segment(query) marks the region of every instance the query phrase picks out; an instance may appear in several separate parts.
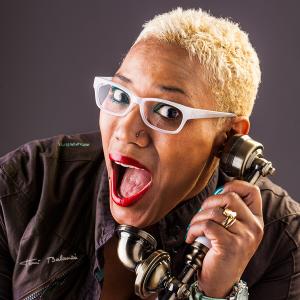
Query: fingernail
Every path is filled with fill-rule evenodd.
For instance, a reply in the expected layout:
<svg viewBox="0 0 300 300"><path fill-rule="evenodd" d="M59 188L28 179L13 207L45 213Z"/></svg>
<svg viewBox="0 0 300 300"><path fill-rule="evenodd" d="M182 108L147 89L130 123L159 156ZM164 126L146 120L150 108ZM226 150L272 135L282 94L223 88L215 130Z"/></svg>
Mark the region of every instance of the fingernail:
<svg viewBox="0 0 300 300"><path fill-rule="evenodd" d="M190 227L190 224L189 224L186 229L186 233L189 229Z"/></svg>
<svg viewBox="0 0 300 300"><path fill-rule="evenodd" d="M218 188L214 191L214 195L222 194L223 190L224 190L224 186L222 186Z"/></svg>
<svg viewBox="0 0 300 300"><path fill-rule="evenodd" d="M189 229L191 225L192 224L188 224L187 229L186 227L186 232L184 240L185 239L186 241L187 234ZM202 210L201 206L198 211L198 212L202 211Z"/></svg>
<svg viewBox="0 0 300 300"><path fill-rule="evenodd" d="M189 227L190 229L190 223L187 227L186 232L184 238L184 240L186 240L188 233Z"/></svg>
<svg viewBox="0 0 300 300"><path fill-rule="evenodd" d="M186 229L186 231L188 231L191 225L192 224L189 224ZM201 206L198 211L198 212L202 211L202 210Z"/></svg>

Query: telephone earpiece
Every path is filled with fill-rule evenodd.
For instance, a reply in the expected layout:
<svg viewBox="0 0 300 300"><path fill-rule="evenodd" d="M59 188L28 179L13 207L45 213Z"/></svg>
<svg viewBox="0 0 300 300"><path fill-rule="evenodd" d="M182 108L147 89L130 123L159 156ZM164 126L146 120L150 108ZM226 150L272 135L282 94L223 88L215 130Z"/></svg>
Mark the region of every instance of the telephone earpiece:
<svg viewBox="0 0 300 300"><path fill-rule="evenodd" d="M223 148L220 157L220 169L227 175L231 177L249 182L254 184L260 176L265 176L273 174L275 170L270 162L263 158L263 145L260 143L254 140L248 135L235 134L230 137Z"/></svg>
<svg viewBox="0 0 300 300"><path fill-rule="evenodd" d="M146 298L152 293L164 291L163 300L187 299L189 295L190 284L191 279L196 271L201 269L203 260L210 247L210 241L205 237L198 237L191 246L185 258L185 266L177 278L171 275L171 266L170 255L166 252L162 250L156 250L156 241L151 235L144 231L128 225L120 225L117 229L119 240L118 254L121 261L127 268L136 273L135 292L140 298ZM263 146L249 137L248 135L234 134L229 137L219 154L220 160L220 167L228 176L255 184L260 177L273 174L275 170L270 162L263 158Z"/></svg>

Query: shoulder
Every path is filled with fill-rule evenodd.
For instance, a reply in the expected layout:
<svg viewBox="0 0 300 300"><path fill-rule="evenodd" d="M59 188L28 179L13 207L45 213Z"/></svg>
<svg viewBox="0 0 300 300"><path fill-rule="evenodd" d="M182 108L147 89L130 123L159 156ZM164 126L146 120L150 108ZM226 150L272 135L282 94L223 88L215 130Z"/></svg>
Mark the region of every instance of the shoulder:
<svg viewBox="0 0 300 300"><path fill-rule="evenodd" d="M264 237L257 251L251 260L244 275L247 282L252 286L259 283L266 282L272 282L276 285L277 280L281 279L281 292L288 294L291 289L293 278L300 272L298 263L296 263L296 257L299 257L300 247L300 237L299 233L300 223L300 204L291 198L289 194L284 189L267 178L263 178L258 184L261 192L262 200L264 223Z"/></svg>
<svg viewBox="0 0 300 300"><path fill-rule="evenodd" d="M32 235L34 231L45 232L49 219L56 220L60 214L72 214L77 213L90 211L85 207L92 205L92 199L96 199L98 184L105 165L100 133L96 132L67 135L60 135L44 139L29 142L0 158L0 225L6 234L11 255L15 258L18 252L20 240ZM56 226L60 226L58 220Z"/></svg>
<svg viewBox="0 0 300 300"><path fill-rule="evenodd" d="M32 140L12 151L1 157L0 158L0 167L2 168L18 159L22 157L26 158L31 159L35 157L35 155L43 155L49 157L59 158L63 158L65 154L70 156L70 151L72 157L76 159L76 153L78 159L93 159L94 156L99 155L99 148L101 153L102 151L101 137L100 132L89 132L85 133L82 133L66 135L62 134L48 138ZM64 149L68 149L67 151Z"/></svg>
<svg viewBox="0 0 300 300"><path fill-rule="evenodd" d="M277 245L279 247L280 241L284 241L286 250L299 249L300 247L300 237L299 233L300 223L300 204L290 197L287 191L267 178L265 178L260 181L258 185L261 191L265 234L262 244L264 245L273 246L271 252L275 251Z"/></svg>
<svg viewBox="0 0 300 300"><path fill-rule="evenodd" d="M47 167L53 169L59 163L70 162L103 160L103 153L101 141L101 137L99 132L89 132L87 133L83 133L68 135L63 135L63 134L48 138L31 141L8 153L0 158L0 199L4 196L21 190L23 192L30 188L36 178L46 171Z"/></svg>
<svg viewBox="0 0 300 300"><path fill-rule="evenodd" d="M274 183L268 178L265 178L260 181L258 185L260 189L262 198L263 214L264 218L265 230L269 227L276 226L276 222L282 224L288 231L292 229L291 234L295 234L299 227L294 228L293 224L297 222L300 227L300 204L293 199L288 193L288 192L278 185ZM295 240L298 247L300 247L300 242Z"/></svg>

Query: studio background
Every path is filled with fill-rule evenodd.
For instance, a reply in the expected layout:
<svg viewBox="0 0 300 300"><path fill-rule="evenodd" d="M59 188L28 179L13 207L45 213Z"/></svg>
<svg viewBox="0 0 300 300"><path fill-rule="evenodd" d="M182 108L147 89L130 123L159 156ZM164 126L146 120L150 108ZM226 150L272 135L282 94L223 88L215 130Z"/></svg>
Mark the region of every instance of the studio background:
<svg viewBox="0 0 300 300"><path fill-rule="evenodd" d="M277 170L273 180L287 190L298 202L297 188L300 163L299 152L300 125L298 121L299 105L300 29L298 15L300 5L298 1L262 1L258 0L246 1L219 1L165 0L87 1L73 1L28 0L24 1L0 1L0 33L1 37L0 58L0 156L28 141L52 136L63 133L67 134L87 131L98 130L98 120L99 112L95 103L92 85L94 76L109 76L113 74L132 43L140 31L143 23L158 14L180 6L187 8L202 8L217 16L228 17L240 24L242 29L249 33L250 40L255 48L261 61L262 81L251 121L250 135L265 145L265 157L272 161Z"/></svg>

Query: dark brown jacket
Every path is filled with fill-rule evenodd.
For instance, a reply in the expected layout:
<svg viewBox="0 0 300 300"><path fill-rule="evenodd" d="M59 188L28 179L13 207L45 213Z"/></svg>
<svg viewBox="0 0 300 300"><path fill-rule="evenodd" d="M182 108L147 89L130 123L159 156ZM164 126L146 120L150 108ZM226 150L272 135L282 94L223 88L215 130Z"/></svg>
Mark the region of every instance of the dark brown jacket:
<svg viewBox="0 0 300 300"><path fill-rule="evenodd" d="M104 276L103 271L103 245L113 236L116 225L110 214L108 203L108 181L99 132L69 136L60 136L28 143L0 158L0 299L50 299L99 300ZM300 236L299 232L300 218L300 206L289 197L285 191L267 179L262 179L259 184L262 193L265 227L264 239L244 273L243 278L248 284L250 291L250 299L300 299ZM212 194L217 185L222 185L228 179L220 172L216 172L205 189L197 196L181 204L157 224L156 236L159 246L171 254L175 273L182 269L182 257L185 248L184 239L187 225L205 198Z"/></svg>

